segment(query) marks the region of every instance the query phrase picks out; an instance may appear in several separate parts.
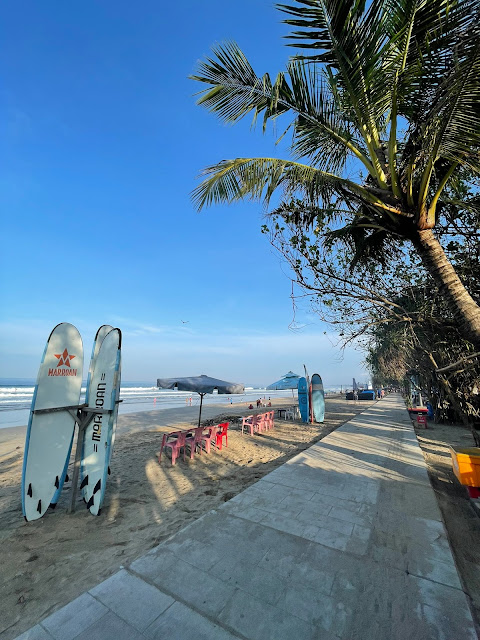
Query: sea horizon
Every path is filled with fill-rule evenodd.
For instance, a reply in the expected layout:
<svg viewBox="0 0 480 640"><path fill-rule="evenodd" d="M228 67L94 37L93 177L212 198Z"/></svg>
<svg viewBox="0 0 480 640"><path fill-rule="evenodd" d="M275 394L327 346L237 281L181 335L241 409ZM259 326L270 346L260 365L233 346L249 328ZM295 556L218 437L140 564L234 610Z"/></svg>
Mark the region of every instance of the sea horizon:
<svg viewBox="0 0 480 640"><path fill-rule="evenodd" d="M126 380L121 382L120 398L122 402L119 407L119 415L136 412L178 408L185 406L198 406L201 402L198 394L193 392L179 391L158 388L154 381L130 381ZM28 421L36 380L35 378L0 378L0 429L27 425ZM266 387L246 385L244 394L208 394L204 400L204 404L230 404L238 406L242 404L248 405L261 397L274 398L296 397L296 390L267 390ZM325 388L326 393L334 393L346 388L345 384ZM84 402L86 379L82 383L80 403Z"/></svg>

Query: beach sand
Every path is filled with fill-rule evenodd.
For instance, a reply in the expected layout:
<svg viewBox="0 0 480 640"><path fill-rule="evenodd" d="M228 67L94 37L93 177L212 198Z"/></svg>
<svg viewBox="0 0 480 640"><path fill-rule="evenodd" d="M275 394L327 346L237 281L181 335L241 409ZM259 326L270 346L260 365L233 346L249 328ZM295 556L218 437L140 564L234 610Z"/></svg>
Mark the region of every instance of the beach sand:
<svg viewBox="0 0 480 640"><path fill-rule="evenodd" d="M228 447L184 462L181 458L174 467L162 455L162 466L157 462L162 432L197 424L198 407L153 411L119 416L115 446L104 506L100 517L91 516L79 497L76 514L66 514L70 496L70 483L66 484L56 511L49 510L42 519L27 524L22 517L20 493L25 427L0 429L0 639L10 640L113 573L125 562L133 560L209 510L230 499L245 488L373 403L347 401L342 397L331 397L327 399L325 423L319 425L306 425L298 421L276 420L275 429L261 435L242 435L233 417L255 413L237 405L205 405L202 414L202 421L215 417L219 423L222 417L231 418ZM293 400L286 398L273 401L273 407L290 406Z"/></svg>

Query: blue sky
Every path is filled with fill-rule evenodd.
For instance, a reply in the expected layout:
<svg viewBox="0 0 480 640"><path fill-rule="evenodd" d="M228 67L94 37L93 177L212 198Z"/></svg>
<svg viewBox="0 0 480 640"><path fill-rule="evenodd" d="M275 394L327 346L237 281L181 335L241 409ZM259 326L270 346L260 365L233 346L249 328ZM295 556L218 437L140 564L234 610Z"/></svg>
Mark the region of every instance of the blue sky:
<svg viewBox="0 0 480 640"><path fill-rule="evenodd" d="M47 334L58 322L67 321L79 327L87 354L97 327L106 322L120 327L124 333L123 376L126 380L154 380L158 376L207 374L250 384L270 383L290 369L300 372L303 363L323 376L326 385L345 384L353 377L365 379L359 352L348 350L341 361L334 334L304 308L296 318L307 326L301 331L289 331L292 315L288 271L259 230L264 219L261 205L249 203L214 207L197 214L189 198L200 169L227 157L287 154L274 146L275 135L250 130L250 120L228 128L195 103L193 94L202 87L186 78L214 44L227 39L236 39L257 71L277 73L291 52L281 39L288 31L271 1L243 0L241 4L216 0L163 3L152 0L109 0L75 3L46 0L6 0L1 9L2 57L0 63L0 209L2 219L0 349L0 377L35 377Z"/></svg>

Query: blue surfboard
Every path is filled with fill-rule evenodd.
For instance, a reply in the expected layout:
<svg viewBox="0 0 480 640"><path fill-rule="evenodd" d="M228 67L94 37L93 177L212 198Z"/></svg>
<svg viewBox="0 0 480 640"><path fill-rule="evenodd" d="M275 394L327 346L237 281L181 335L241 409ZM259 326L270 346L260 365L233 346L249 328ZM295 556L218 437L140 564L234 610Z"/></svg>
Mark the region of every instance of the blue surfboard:
<svg viewBox="0 0 480 640"><path fill-rule="evenodd" d="M322 380L320 374L313 374L311 381L311 385L312 409L314 421L318 423L323 423L325 416L325 408L324 389Z"/></svg>
<svg viewBox="0 0 480 640"><path fill-rule="evenodd" d="M308 398L309 394L308 391L307 381L305 377L301 377L298 381L298 398L299 408L301 416L303 422L309 422L309 402Z"/></svg>

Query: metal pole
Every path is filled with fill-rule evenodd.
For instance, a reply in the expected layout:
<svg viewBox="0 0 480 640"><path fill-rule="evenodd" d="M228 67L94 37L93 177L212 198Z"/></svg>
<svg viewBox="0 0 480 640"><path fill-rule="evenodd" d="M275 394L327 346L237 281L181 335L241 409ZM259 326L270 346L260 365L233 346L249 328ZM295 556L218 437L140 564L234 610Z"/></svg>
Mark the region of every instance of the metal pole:
<svg viewBox="0 0 480 640"><path fill-rule="evenodd" d="M202 408L203 398L204 394L202 393L199 394L201 399L200 404L199 416L198 421L198 427L200 427L201 417Z"/></svg>
<svg viewBox="0 0 480 640"><path fill-rule="evenodd" d="M72 480L71 495L70 505L68 509L68 513L74 513L77 494L78 481L79 477L82 446L83 436L87 423L84 421L78 423L77 437L76 450ZM90 416L90 418L94 416Z"/></svg>

